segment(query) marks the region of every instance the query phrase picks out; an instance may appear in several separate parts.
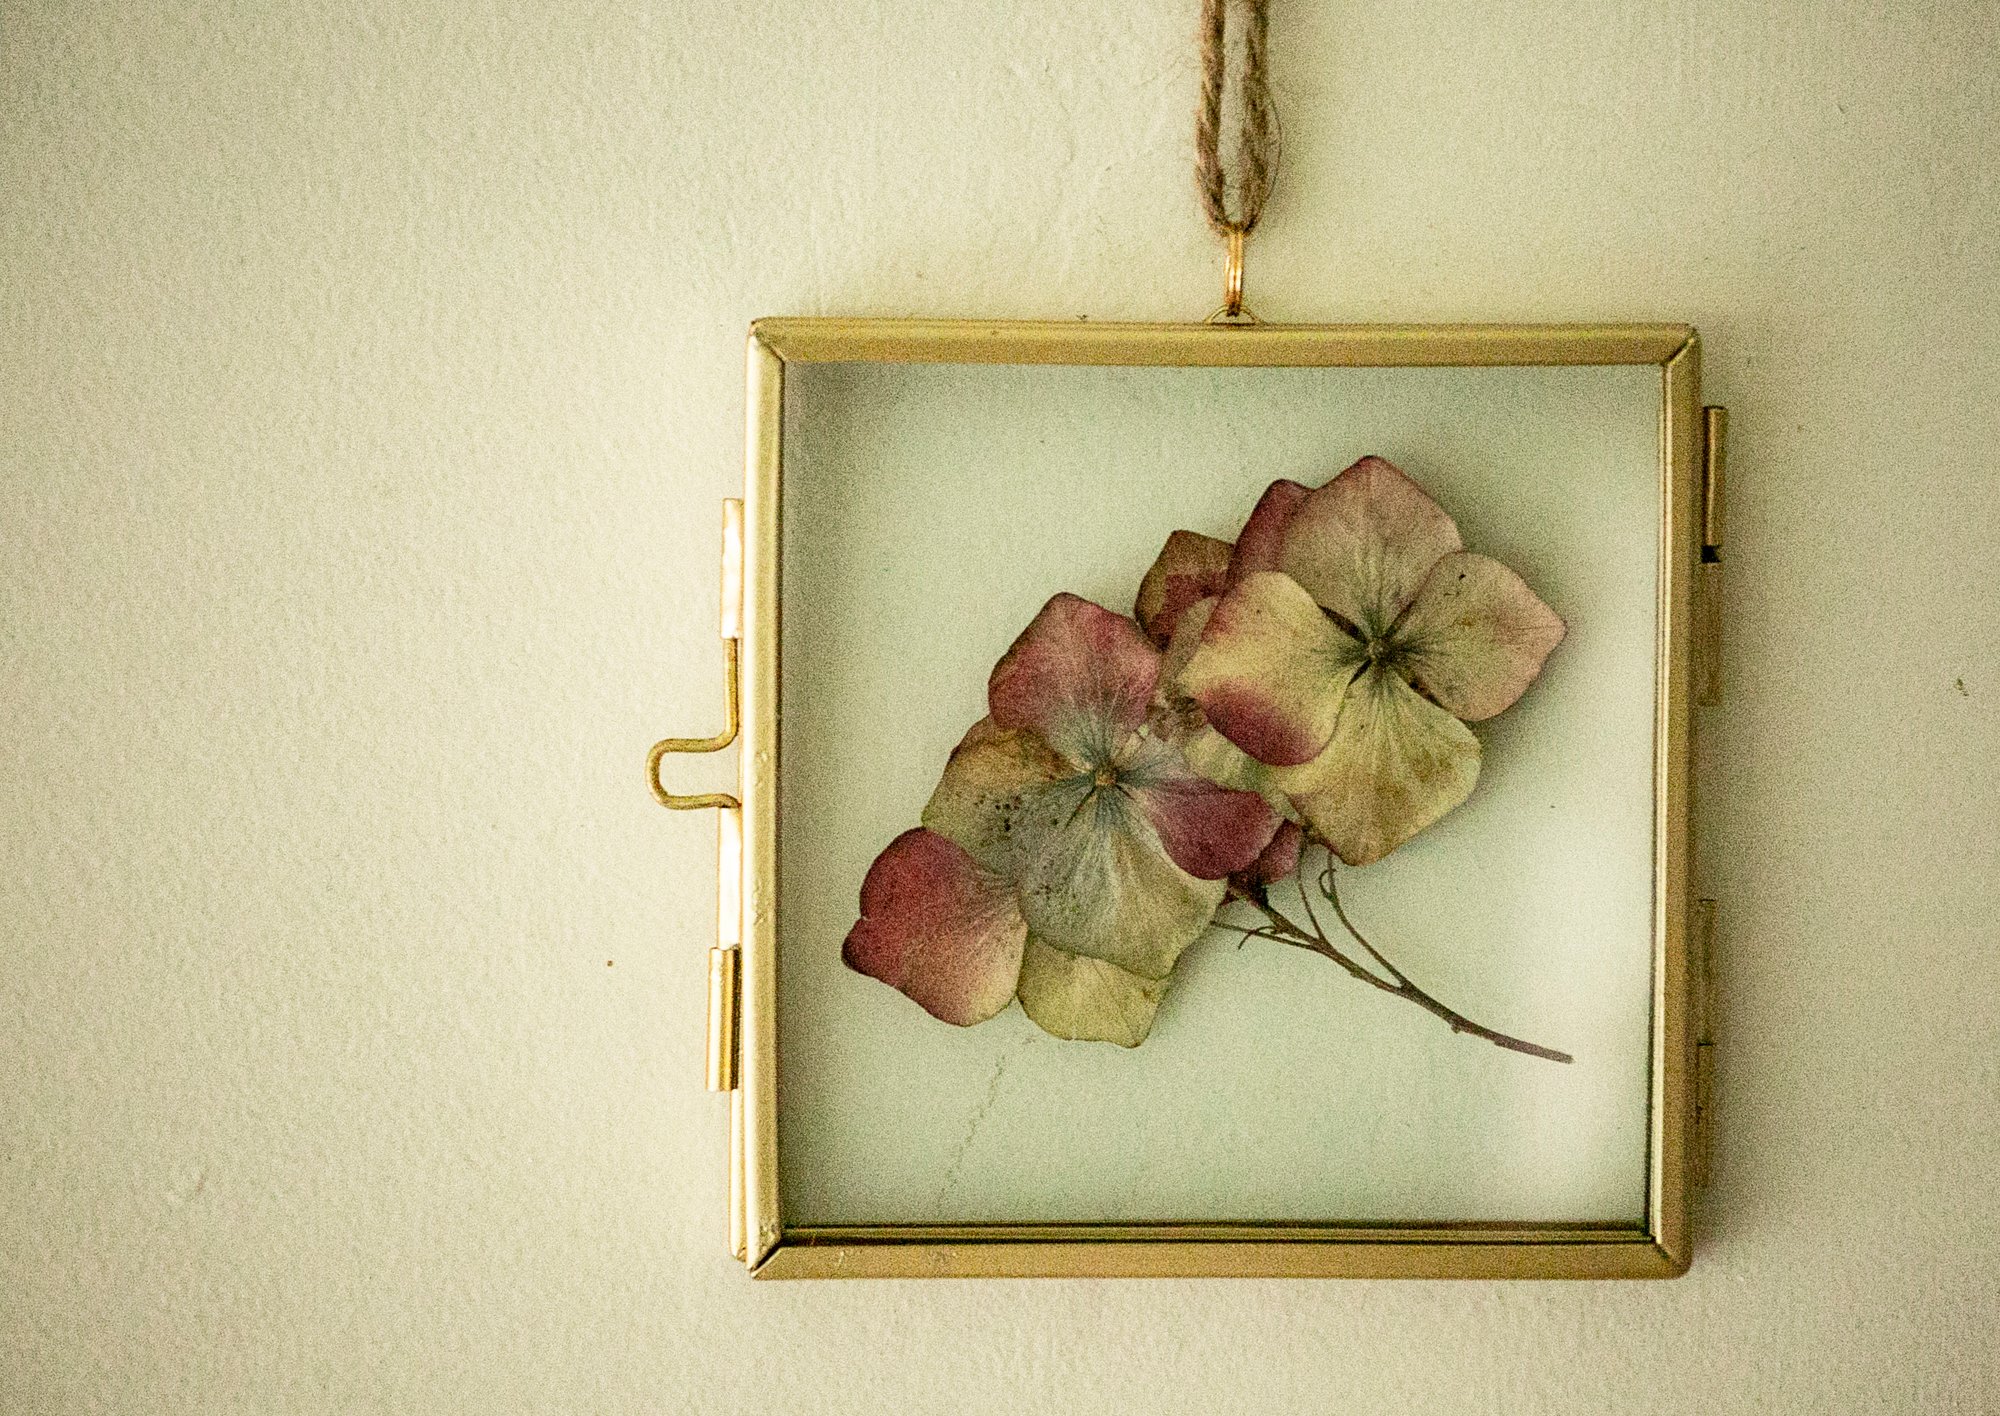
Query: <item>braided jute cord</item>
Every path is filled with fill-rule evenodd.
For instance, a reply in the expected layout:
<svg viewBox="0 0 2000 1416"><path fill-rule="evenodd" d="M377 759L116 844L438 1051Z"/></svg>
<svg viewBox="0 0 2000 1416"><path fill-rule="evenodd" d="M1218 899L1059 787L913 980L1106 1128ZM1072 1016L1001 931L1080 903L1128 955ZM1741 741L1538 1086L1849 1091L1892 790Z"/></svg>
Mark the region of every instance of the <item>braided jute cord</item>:
<svg viewBox="0 0 2000 1416"><path fill-rule="evenodd" d="M1267 30L1267 0L1203 0L1200 37L1202 80L1196 127L1196 173L1206 218L1220 235L1247 234L1256 226L1271 187L1276 161L1276 122L1265 74ZM1221 157L1223 103L1227 80L1227 14L1233 5L1242 12L1242 70L1238 83L1236 162L1237 170L1232 184Z"/></svg>

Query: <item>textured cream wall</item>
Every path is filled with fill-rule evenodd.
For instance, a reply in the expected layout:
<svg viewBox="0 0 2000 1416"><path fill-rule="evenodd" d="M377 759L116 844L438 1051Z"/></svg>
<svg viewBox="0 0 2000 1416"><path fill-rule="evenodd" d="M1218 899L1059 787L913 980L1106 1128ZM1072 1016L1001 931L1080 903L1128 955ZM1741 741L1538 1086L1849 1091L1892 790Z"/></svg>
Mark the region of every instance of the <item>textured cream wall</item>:
<svg viewBox="0 0 2000 1416"><path fill-rule="evenodd" d="M2000 536L2000 12L1989 5L1274 5L1286 169L1249 267L1253 306L1292 319L1690 318L1706 334L1709 392L1734 410L1729 704L1705 719L1701 839L1723 915L1722 1147L1692 1275L1672 1285L1156 1284L752 1285L722 1255L723 1109L697 1087L712 827L659 812L638 786L647 743L712 721L714 505L739 485L742 330L764 312L1197 317L1215 304L1219 265L1186 176L1192 2L992 4L66 4L0 3L0 1141L0 1411L15 1412L1439 1411L1990 1411L2000 1408L2000 1235L1990 1188L2000 1164L2000 616L1991 568Z"/></svg>

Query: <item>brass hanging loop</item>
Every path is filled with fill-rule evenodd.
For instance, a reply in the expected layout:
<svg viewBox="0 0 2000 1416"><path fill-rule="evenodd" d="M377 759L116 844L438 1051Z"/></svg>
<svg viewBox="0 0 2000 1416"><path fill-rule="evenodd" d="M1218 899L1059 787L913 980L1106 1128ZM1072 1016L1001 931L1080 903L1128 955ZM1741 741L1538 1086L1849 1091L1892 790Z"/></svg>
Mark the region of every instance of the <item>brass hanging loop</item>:
<svg viewBox="0 0 2000 1416"><path fill-rule="evenodd" d="M1226 240L1224 304L1208 318L1210 323L1249 324L1258 322L1243 304L1243 248L1246 237L1257 225L1274 181L1279 131L1266 76L1267 0L1203 0L1200 37L1202 80L1195 135L1195 175L1208 224ZM1234 89L1230 112L1235 132L1233 162L1224 160L1225 93ZM1240 56L1231 85L1229 13L1237 9L1236 46Z"/></svg>
<svg viewBox="0 0 2000 1416"><path fill-rule="evenodd" d="M670 754L707 754L724 750L736 740L740 727L739 680L742 625L743 505L739 499L726 499L723 504L722 571L720 629L724 650L724 725L721 731L707 738L667 738L653 745L647 759L647 780L652 793L662 805L675 810L718 808L729 810L741 806L737 797L727 793L676 794L667 788L660 776L663 759Z"/></svg>
<svg viewBox="0 0 2000 1416"><path fill-rule="evenodd" d="M1245 232L1239 227L1232 226L1228 232L1225 266L1225 300L1223 309L1226 316L1233 317L1241 314L1243 307L1244 252Z"/></svg>
<svg viewBox="0 0 2000 1416"><path fill-rule="evenodd" d="M1227 229L1224 280L1224 303L1208 317L1207 323L1220 324L1256 324L1260 322L1256 316L1245 308L1243 302L1244 272L1244 248L1247 231L1241 227L1233 225Z"/></svg>

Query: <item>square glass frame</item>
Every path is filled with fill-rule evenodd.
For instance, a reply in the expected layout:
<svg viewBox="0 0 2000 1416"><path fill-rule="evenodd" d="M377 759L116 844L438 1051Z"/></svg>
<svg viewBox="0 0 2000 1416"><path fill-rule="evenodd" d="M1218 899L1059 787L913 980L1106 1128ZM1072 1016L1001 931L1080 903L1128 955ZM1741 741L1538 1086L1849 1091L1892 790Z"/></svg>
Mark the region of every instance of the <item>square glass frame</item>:
<svg viewBox="0 0 2000 1416"><path fill-rule="evenodd" d="M742 525L740 657L729 660L741 692L741 810L724 809L722 862L723 938L742 941L715 991L711 1014L730 1087L731 1250L757 1278L861 1277L1208 1276L1562 1278L1673 1277L1688 1267L1696 1092L1696 965L1690 931L1690 747L1697 579L1704 558L1703 421L1697 332L1683 324L1339 326L950 321L786 317L755 322L748 343L746 491ZM1618 365L1655 367L1659 382L1656 628L1653 675L1651 993L1645 1208L1640 1222L1595 1224L1461 1223L889 1223L816 1225L788 1222L780 1203L779 1048L780 576L786 369L824 363L1073 365L1181 368L1551 368Z"/></svg>

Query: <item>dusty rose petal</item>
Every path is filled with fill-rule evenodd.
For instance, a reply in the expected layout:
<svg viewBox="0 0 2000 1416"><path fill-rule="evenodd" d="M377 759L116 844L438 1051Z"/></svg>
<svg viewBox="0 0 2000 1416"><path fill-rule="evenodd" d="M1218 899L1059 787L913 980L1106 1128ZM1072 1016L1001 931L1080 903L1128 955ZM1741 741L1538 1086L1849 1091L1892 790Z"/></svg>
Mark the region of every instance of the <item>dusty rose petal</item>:
<svg viewBox="0 0 2000 1416"><path fill-rule="evenodd" d="M1051 802L1051 787L1078 779L1078 772L1031 732L1003 729L988 717L975 725L952 753L942 777L922 813L922 825L956 843L984 867L1011 877L1025 852L1033 849L1051 811L1063 809L1064 802ZM1065 800L1071 806L1090 780L1085 776Z"/></svg>
<svg viewBox="0 0 2000 1416"><path fill-rule="evenodd" d="M1143 579L1136 600L1134 615L1150 639L1162 649L1168 644L1184 611L1197 602L1220 593L1233 549L1227 542L1183 530L1174 531Z"/></svg>
<svg viewBox="0 0 2000 1416"><path fill-rule="evenodd" d="M1422 697L1396 673L1372 666L1348 690L1333 739L1316 761L1277 775L1311 830L1348 864L1357 866L1378 860L1466 799L1477 779L1481 752L1476 738L1457 718Z"/></svg>
<svg viewBox="0 0 2000 1416"><path fill-rule="evenodd" d="M988 683L991 718L1002 728L1030 729L1077 764L1103 761L1144 720L1159 674L1160 654L1133 621L1066 592L1052 597L997 664Z"/></svg>
<svg viewBox="0 0 2000 1416"><path fill-rule="evenodd" d="M1148 1035L1168 980L1145 978L1103 961L1054 949L1030 937L1023 959L1018 989L1024 1012L1046 1032L1063 1039L1111 1042L1129 1048L1138 1046Z"/></svg>
<svg viewBox="0 0 2000 1416"><path fill-rule="evenodd" d="M1476 553L1458 552L1439 561L1394 632L1394 642L1414 682L1444 708L1465 721L1481 721L1509 708L1538 676L1547 656L1565 634L1565 624L1516 573L1499 562Z"/></svg>
<svg viewBox="0 0 2000 1416"><path fill-rule="evenodd" d="M1301 502L1287 529L1280 568L1304 586L1318 604L1333 612L1368 640L1383 637L1414 598L1438 559L1462 548L1456 526L1434 500L1399 470L1379 457L1365 457Z"/></svg>
<svg viewBox="0 0 2000 1416"><path fill-rule="evenodd" d="M1346 685L1365 658L1364 648L1329 620L1300 585L1284 574L1260 571L1243 579L1222 597L1210 615L1199 646L1178 679L1215 729L1261 763L1289 766L1312 761L1332 736Z"/></svg>
<svg viewBox="0 0 2000 1416"><path fill-rule="evenodd" d="M1035 936L1055 948L1104 960L1147 978L1165 978L1183 949L1206 929L1225 893L1224 881L1200 879L1176 867L1138 804L1115 786L1094 790L1059 820L1052 820L1037 854L1020 875L1021 910Z"/></svg>
<svg viewBox="0 0 2000 1416"><path fill-rule="evenodd" d="M1254 572L1279 570L1287 530L1294 513L1309 493L1308 487L1294 481L1280 480L1272 483L1261 497L1239 536L1228 568L1227 581L1231 585Z"/></svg>
<svg viewBox="0 0 2000 1416"><path fill-rule="evenodd" d="M1258 887L1270 885L1293 875L1298 869L1304 845L1304 833L1298 825L1290 821L1283 821L1262 853L1246 868L1231 875L1231 882L1240 887Z"/></svg>
<svg viewBox="0 0 2000 1416"><path fill-rule="evenodd" d="M1253 862L1271 839L1279 819L1258 793L1222 787L1196 774L1178 750L1155 738L1135 735L1118 759L1119 785L1143 811L1173 863L1189 874L1208 881L1225 877Z"/></svg>
<svg viewBox="0 0 2000 1416"><path fill-rule="evenodd" d="M936 833L919 828L899 835L870 866L860 893L861 916L844 941L842 956L847 966L896 988L942 1021L966 1027L1002 1012L1016 992L1027 933L1010 881L981 868L963 849Z"/></svg>

